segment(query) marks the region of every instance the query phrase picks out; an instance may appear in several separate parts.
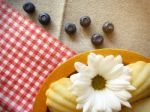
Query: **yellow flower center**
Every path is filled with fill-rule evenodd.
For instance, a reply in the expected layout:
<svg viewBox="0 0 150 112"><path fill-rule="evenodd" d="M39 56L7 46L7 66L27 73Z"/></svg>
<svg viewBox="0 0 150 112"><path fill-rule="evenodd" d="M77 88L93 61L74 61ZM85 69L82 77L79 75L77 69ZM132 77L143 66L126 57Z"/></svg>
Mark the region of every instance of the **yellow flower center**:
<svg viewBox="0 0 150 112"><path fill-rule="evenodd" d="M96 90L101 90L105 88L106 80L101 76L98 75L93 78L92 79L92 84L91 82L92 87Z"/></svg>

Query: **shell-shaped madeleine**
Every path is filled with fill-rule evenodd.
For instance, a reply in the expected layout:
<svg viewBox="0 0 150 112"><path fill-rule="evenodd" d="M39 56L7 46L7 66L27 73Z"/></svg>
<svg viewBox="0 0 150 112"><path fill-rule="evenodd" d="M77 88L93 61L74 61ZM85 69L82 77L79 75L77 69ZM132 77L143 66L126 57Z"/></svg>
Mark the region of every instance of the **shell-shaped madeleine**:
<svg viewBox="0 0 150 112"><path fill-rule="evenodd" d="M150 97L146 97L148 98L145 98L139 101L133 103L132 105L132 109L130 108L124 108L120 111L123 112L149 112L150 110Z"/></svg>
<svg viewBox="0 0 150 112"><path fill-rule="evenodd" d="M70 88L72 84L69 78L63 78L51 84L49 88L46 92L46 94L47 98L46 103L49 109L53 112L77 112L76 107L77 103L76 102L76 97L69 91L69 87Z"/></svg>
<svg viewBox="0 0 150 112"><path fill-rule="evenodd" d="M132 84L136 89L136 90L132 92L133 97L132 97L131 101L134 102L132 101L136 101L145 97L149 95L150 95L150 63L148 63L141 61L137 61L139 62L133 63L128 65L128 67L132 69L132 74L131 72L132 78L131 82Z"/></svg>

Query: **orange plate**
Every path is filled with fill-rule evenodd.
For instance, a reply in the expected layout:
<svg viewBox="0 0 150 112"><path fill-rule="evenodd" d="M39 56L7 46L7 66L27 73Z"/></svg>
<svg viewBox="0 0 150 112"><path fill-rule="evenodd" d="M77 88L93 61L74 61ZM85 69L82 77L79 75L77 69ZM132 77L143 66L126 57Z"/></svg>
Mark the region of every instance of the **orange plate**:
<svg viewBox="0 0 150 112"><path fill-rule="evenodd" d="M121 55L123 58L123 63L127 64L135 62L141 60L141 61L150 62L150 58L147 58L141 55L134 52L129 51L125 50L117 49L102 49L98 50L95 50L83 53L75 56L69 59L69 60L58 67L50 74L42 85L36 96L35 101L33 107L33 112L46 112L47 108L46 103L46 98L45 93L51 83L63 77L67 77L68 76L74 72L75 72L74 66L74 62L80 61L81 62L86 63L87 61L87 55L91 52L93 52L97 54L108 55Z"/></svg>

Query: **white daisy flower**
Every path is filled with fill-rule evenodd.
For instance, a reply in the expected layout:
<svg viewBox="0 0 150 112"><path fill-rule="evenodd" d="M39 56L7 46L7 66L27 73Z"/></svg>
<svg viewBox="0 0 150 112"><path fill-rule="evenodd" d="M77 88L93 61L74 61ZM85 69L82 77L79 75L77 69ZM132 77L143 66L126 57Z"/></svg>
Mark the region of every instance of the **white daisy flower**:
<svg viewBox="0 0 150 112"><path fill-rule="evenodd" d="M111 55L105 57L101 55L97 55L93 53L92 53L88 55L88 60L87 65L83 64L84 63L76 62L75 64L75 68L78 73L72 75L70 78L73 84L70 90L73 94L77 96L77 109L83 109L83 112L107 112L120 111L121 109L121 104L128 107L132 107L128 101L129 98L131 98L131 94L127 91L129 90L133 90L135 89L130 83L131 76L130 75L131 70L126 66L125 67L122 63L122 58L120 55L115 57Z"/></svg>

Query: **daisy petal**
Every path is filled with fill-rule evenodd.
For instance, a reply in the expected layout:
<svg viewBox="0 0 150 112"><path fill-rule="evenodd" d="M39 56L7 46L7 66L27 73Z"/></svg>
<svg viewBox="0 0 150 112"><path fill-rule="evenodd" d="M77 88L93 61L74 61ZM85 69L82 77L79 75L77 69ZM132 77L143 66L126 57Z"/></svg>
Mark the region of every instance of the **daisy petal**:
<svg viewBox="0 0 150 112"><path fill-rule="evenodd" d="M115 79L115 78L120 76L123 71L123 67L124 69L123 64L119 64L115 66L114 66L111 71L107 74L105 74L104 78L105 76L107 80Z"/></svg>
<svg viewBox="0 0 150 112"><path fill-rule="evenodd" d="M112 91L108 90L106 90L105 93L105 98L109 99L108 101L107 99L107 103L113 110L120 111L121 110L121 106L120 101L115 95ZM110 103L110 101L111 101L111 102Z"/></svg>
<svg viewBox="0 0 150 112"><path fill-rule="evenodd" d="M79 62L76 62L74 65L77 72L81 73L83 77L84 76L85 77L86 75L87 79L89 77L90 78L94 76L94 75L98 75L97 74L95 70L90 68L84 64ZM75 74L74 73L74 75L75 75Z"/></svg>
<svg viewBox="0 0 150 112"><path fill-rule="evenodd" d="M127 101L125 101L121 100L121 102L120 100L121 104L129 108L131 108L131 104Z"/></svg>
<svg viewBox="0 0 150 112"><path fill-rule="evenodd" d="M98 111L94 108L93 107L91 112L96 112Z"/></svg>
<svg viewBox="0 0 150 112"><path fill-rule="evenodd" d="M92 92L91 91L89 95L88 94L85 94L88 95L87 98L84 95L81 95L77 98L77 100L76 100L78 102L76 108L78 108L78 109L83 109L84 106L87 101L89 101L90 97L92 94L91 94ZM85 99L83 97L85 97ZM87 92L87 91L86 91ZM80 98L79 97L80 97ZM81 97L82 97L82 98ZM79 98L79 99L78 99Z"/></svg>
<svg viewBox="0 0 150 112"><path fill-rule="evenodd" d="M80 73L76 73L78 74L74 74L70 76L70 80L73 82L76 80L80 79Z"/></svg>
<svg viewBox="0 0 150 112"><path fill-rule="evenodd" d="M122 62L122 57L119 55L115 57L115 62L116 60L117 64L121 64Z"/></svg>
<svg viewBox="0 0 150 112"><path fill-rule="evenodd" d="M76 109L78 110L82 109L82 108L84 104L77 104Z"/></svg>
<svg viewBox="0 0 150 112"><path fill-rule="evenodd" d="M130 85L130 83L128 81L120 79L115 79L113 80L107 81L106 87L107 87L112 90L120 90L124 89Z"/></svg>
<svg viewBox="0 0 150 112"><path fill-rule="evenodd" d="M74 65L77 72L81 72L85 71L88 67L84 64L79 62L75 62L75 64Z"/></svg>
<svg viewBox="0 0 150 112"><path fill-rule="evenodd" d="M130 81L132 77L131 76L126 74L123 74L117 78L122 79L127 81Z"/></svg>
<svg viewBox="0 0 150 112"><path fill-rule="evenodd" d="M100 60L104 59L103 58L103 56L101 55L97 55L93 53L90 53L88 56L88 62L87 62L89 67L92 69L96 70L96 72L98 70L97 65L99 64ZM99 72L97 72L97 73L98 73Z"/></svg>
<svg viewBox="0 0 150 112"><path fill-rule="evenodd" d="M108 71L111 67L112 69L112 67L115 63L112 62L113 59L114 61L114 56L112 55L108 55L110 56L106 56L101 62L100 64L99 62L99 75L100 73L103 77L103 74L107 74Z"/></svg>
<svg viewBox="0 0 150 112"><path fill-rule="evenodd" d="M106 56L102 61L99 66L99 72L101 75L108 74L108 73L113 67L114 66L118 64L121 64L122 60L122 57L119 55L115 57L112 55L108 55L110 56Z"/></svg>
<svg viewBox="0 0 150 112"><path fill-rule="evenodd" d="M86 103L84 104L83 108L83 112L90 112L93 99L93 98L92 94L88 99Z"/></svg>
<svg viewBox="0 0 150 112"><path fill-rule="evenodd" d="M129 85L127 88L127 90L134 90L137 89L133 86Z"/></svg>
<svg viewBox="0 0 150 112"><path fill-rule="evenodd" d="M91 81L89 77L88 76L87 74L86 77L83 75L80 74L82 73L77 73L72 75L71 74L70 79L73 83L74 82L77 80L79 80L85 82L90 82Z"/></svg>
<svg viewBox="0 0 150 112"><path fill-rule="evenodd" d="M91 52L88 56L88 63L87 61L88 65L88 66L93 68L93 64L94 66L96 62L96 54L92 53Z"/></svg>
<svg viewBox="0 0 150 112"><path fill-rule="evenodd" d="M77 98L77 102L82 102L80 103L84 102L84 100L88 98L92 92L93 91L92 88L87 88L89 89L85 91L85 94Z"/></svg>
<svg viewBox="0 0 150 112"><path fill-rule="evenodd" d="M122 90L123 91L118 91L114 92L117 97L121 100L126 101L132 97L132 96L128 91Z"/></svg>
<svg viewBox="0 0 150 112"><path fill-rule="evenodd" d="M107 108L105 112L112 112L112 109L111 108Z"/></svg>
<svg viewBox="0 0 150 112"><path fill-rule="evenodd" d="M81 85L83 86L79 85L73 84L69 89L73 94L77 96L81 96L84 95L87 90L87 88L89 88L91 86L84 84Z"/></svg>
<svg viewBox="0 0 150 112"><path fill-rule="evenodd" d="M97 112L101 111L99 112L104 111L106 110L106 105L107 105L105 101L106 99L105 100L105 95L102 91L98 91L100 92L97 92L95 99L95 101L94 105L97 111Z"/></svg>
<svg viewBox="0 0 150 112"><path fill-rule="evenodd" d="M107 85L106 87L111 90L113 91L117 91L122 90L123 87L124 89L124 86L118 86L120 85L116 86L110 85L109 86Z"/></svg>
<svg viewBox="0 0 150 112"><path fill-rule="evenodd" d="M91 84L92 83L88 81L76 80L73 85L78 86L90 86Z"/></svg>
<svg viewBox="0 0 150 112"><path fill-rule="evenodd" d="M87 89L85 89L90 87L87 85L77 86L79 85L71 85L73 86L68 89L73 92L76 91L78 91L77 94L74 94L78 96L84 94Z"/></svg>

